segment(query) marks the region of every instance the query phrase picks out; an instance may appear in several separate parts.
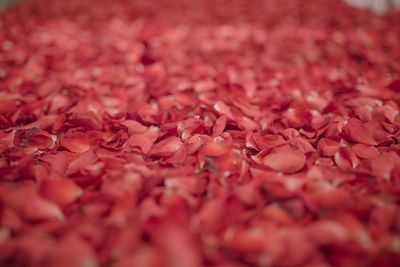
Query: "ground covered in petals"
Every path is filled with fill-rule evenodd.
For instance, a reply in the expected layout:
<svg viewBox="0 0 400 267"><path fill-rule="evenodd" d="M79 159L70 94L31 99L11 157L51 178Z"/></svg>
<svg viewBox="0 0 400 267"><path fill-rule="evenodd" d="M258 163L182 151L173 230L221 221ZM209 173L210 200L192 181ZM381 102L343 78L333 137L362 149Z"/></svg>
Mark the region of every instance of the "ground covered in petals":
<svg viewBox="0 0 400 267"><path fill-rule="evenodd" d="M280 266L284 267L305 266L395 266L400 260L400 13L379 16L350 7L337 0L281 0L277 1L217 0L192 1L164 0L133 1L113 0L34 0L4 11L0 16L0 266L65 267L117 267Z"/></svg>

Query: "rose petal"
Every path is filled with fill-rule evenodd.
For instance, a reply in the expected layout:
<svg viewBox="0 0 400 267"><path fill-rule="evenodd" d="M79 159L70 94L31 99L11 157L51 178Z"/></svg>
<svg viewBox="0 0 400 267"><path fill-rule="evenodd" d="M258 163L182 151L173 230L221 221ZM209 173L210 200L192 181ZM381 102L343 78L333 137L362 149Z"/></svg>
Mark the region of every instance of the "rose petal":
<svg viewBox="0 0 400 267"><path fill-rule="evenodd" d="M351 147L352 151L359 157L365 159L369 159L374 158L380 155L380 152L374 146L370 146L362 144L357 144Z"/></svg>
<svg viewBox="0 0 400 267"><path fill-rule="evenodd" d="M47 179L43 181L40 187L39 191L41 195L45 198L50 200L61 206L67 205L73 203L76 199L82 195L82 189L79 187L70 179L60 178L62 179Z"/></svg>
<svg viewBox="0 0 400 267"><path fill-rule="evenodd" d="M213 137L219 136L224 130L226 126L227 121L227 117L225 115L221 115L217 120L214 125L213 132Z"/></svg>
<svg viewBox="0 0 400 267"><path fill-rule="evenodd" d="M306 157L301 151L294 149L290 146L283 146L275 149L263 159L263 164L277 171L281 171L287 173L292 173L296 172L300 170L304 167L306 161Z"/></svg>
<svg viewBox="0 0 400 267"><path fill-rule="evenodd" d="M90 165L96 162L97 158L97 157L93 150L91 149L81 153L80 153L78 157L71 162L68 168L68 172L67 170L68 175L72 175L84 169Z"/></svg>
<svg viewBox="0 0 400 267"><path fill-rule="evenodd" d="M155 144L154 145L150 152L150 155L161 156L171 156L183 149L183 144L179 138L177 137L171 136Z"/></svg>
<svg viewBox="0 0 400 267"><path fill-rule="evenodd" d="M351 140L360 143L368 145L376 145L376 142L373 137L368 127L359 120L354 118L351 118L346 125L343 130L345 131Z"/></svg>

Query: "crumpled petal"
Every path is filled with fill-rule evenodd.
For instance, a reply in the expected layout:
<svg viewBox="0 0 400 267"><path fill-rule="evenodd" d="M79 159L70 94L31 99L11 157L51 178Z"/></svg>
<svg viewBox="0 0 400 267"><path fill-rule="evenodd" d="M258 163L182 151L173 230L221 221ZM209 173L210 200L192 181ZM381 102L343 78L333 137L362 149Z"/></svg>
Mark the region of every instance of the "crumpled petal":
<svg viewBox="0 0 400 267"><path fill-rule="evenodd" d="M173 163L181 162L185 160L186 156L186 149L184 145L181 140L177 137L171 136L153 145L153 146L149 152L149 155L154 156L160 156L165 158L166 162Z"/></svg>
<svg viewBox="0 0 400 267"><path fill-rule="evenodd" d="M50 149L54 148L57 137L46 132L36 128L32 129L26 130L20 130L15 133L14 141L14 145L17 146L22 146L26 147L28 146L32 147L35 147L40 150L46 149Z"/></svg>

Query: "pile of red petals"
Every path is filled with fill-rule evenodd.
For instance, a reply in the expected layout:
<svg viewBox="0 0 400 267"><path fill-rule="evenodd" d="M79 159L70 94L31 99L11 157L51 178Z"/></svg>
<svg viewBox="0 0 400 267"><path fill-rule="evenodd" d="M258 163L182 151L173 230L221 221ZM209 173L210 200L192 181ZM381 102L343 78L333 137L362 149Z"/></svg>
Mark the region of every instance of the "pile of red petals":
<svg viewBox="0 0 400 267"><path fill-rule="evenodd" d="M236 0L136 0L33 0L2 12L0 16L0 266L65 267L115 267L146 266L152 267L245 266L319 267L330 266L396 266L400 260L400 14L395 12L380 16L356 9L336 0L273 0L258 1Z"/></svg>

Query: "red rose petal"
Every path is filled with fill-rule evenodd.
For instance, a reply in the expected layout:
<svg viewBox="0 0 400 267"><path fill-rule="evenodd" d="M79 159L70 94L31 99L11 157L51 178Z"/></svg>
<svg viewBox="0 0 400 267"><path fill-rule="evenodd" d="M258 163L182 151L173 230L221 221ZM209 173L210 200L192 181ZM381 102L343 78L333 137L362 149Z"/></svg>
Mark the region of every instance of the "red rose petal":
<svg viewBox="0 0 400 267"><path fill-rule="evenodd" d="M120 123L129 129L128 130L129 135L137 134L140 133L144 133L148 128L140 123L136 121L132 120L126 120Z"/></svg>
<svg viewBox="0 0 400 267"><path fill-rule="evenodd" d="M253 138L253 142L259 147L263 149L268 148L269 148L285 144L286 143L282 136L280 135L263 135L263 136L258 133L254 133Z"/></svg>
<svg viewBox="0 0 400 267"><path fill-rule="evenodd" d="M338 151L340 146L342 145L341 143L341 139L339 138L332 137L328 137L326 138L322 138L318 143L318 149L321 154L325 156L332 156Z"/></svg>
<svg viewBox="0 0 400 267"><path fill-rule="evenodd" d="M294 227L292 228L288 228L282 233L287 247L285 255L287 256L282 259L281 264L285 266L298 266L303 264L315 251L313 244L307 239L305 234L300 228Z"/></svg>
<svg viewBox="0 0 400 267"><path fill-rule="evenodd" d="M383 154L379 157L374 158L370 160L372 170L375 175L382 177L388 180L391 178L391 173L396 163L398 164L400 163L398 155L393 152L389 152Z"/></svg>
<svg viewBox="0 0 400 267"><path fill-rule="evenodd" d="M22 217L27 219L31 221L46 220L63 220L64 216L62 212L59 207L55 204L40 197L37 193L34 187L30 184L26 184L14 190L10 190L5 196L5 202L10 206L14 208ZM29 201L25 201L28 197Z"/></svg>
<svg viewBox="0 0 400 267"><path fill-rule="evenodd" d="M345 170L358 167L359 161L355 153L351 150L346 147L340 147L336 153L335 154L334 159L336 164L340 169Z"/></svg>
<svg viewBox="0 0 400 267"><path fill-rule="evenodd" d="M201 154L205 156L212 156L210 157L220 156L226 154L229 150L229 148L226 143L219 139L214 139L205 143L205 144L202 149Z"/></svg>
<svg viewBox="0 0 400 267"><path fill-rule="evenodd" d="M194 267L201 266L201 258L196 247L193 242L193 239L190 232L181 227L174 225L170 225L166 224L168 225L163 225L158 229L157 234L154 238L156 243L160 246L162 252L167 265L174 266L192 266ZM165 246L170 240L174 240L169 246Z"/></svg>
<svg viewBox="0 0 400 267"><path fill-rule="evenodd" d="M305 164L306 158L304 154L298 150L296 150L289 146L283 146L275 149L263 159L263 164L277 171L281 171L287 173L293 173L298 171L302 169Z"/></svg>
<svg viewBox="0 0 400 267"><path fill-rule="evenodd" d="M45 198L50 200L61 206L66 205L73 203L76 199L82 195L82 189L77 186L73 181L69 179L62 178L60 179L48 179L43 181L40 187L39 191L41 195Z"/></svg>
<svg viewBox="0 0 400 267"><path fill-rule="evenodd" d="M346 241L348 235L346 229L340 224L333 221L326 220L322 221L319 221L312 224L307 228L307 234L315 244L322 246L326 245L337 244Z"/></svg>
<svg viewBox="0 0 400 267"><path fill-rule="evenodd" d="M65 111L72 103L72 102L68 96L58 94L58 95L53 96L52 99L50 106L50 113L56 113Z"/></svg>
<svg viewBox="0 0 400 267"><path fill-rule="evenodd" d="M70 133L61 138L60 139L60 145L65 148L72 152L76 152L81 153L86 151L90 149L91 145L87 137L87 135L81 132L73 132L75 133Z"/></svg>
<svg viewBox="0 0 400 267"><path fill-rule="evenodd" d="M2 100L1 102L0 100L0 114L4 114L11 113L15 112L16 108L17 110L16 103L13 101Z"/></svg>
<svg viewBox="0 0 400 267"><path fill-rule="evenodd" d="M54 122L58 117L58 115L48 115L40 118L34 122L33 122L22 127L21 129L25 129L24 130L36 128L43 129L47 129L51 127L54 123Z"/></svg>
<svg viewBox="0 0 400 267"><path fill-rule="evenodd" d="M370 146L362 144L356 144L351 148L354 153L359 157L365 159L369 159L374 158L380 155L380 152L374 146Z"/></svg>
<svg viewBox="0 0 400 267"><path fill-rule="evenodd" d="M50 149L54 148L55 144L56 139L57 140L56 136L53 136L46 132L39 129L30 129L28 130L20 130L15 133L14 141L14 145L28 147L26 146L34 147L40 150L46 149Z"/></svg>
<svg viewBox="0 0 400 267"><path fill-rule="evenodd" d="M344 128L344 130L352 141L368 145L376 145L376 142L373 137L368 127L360 121L358 119L352 118L348 121L348 122Z"/></svg>
<svg viewBox="0 0 400 267"><path fill-rule="evenodd" d="M134 148L137 147L141 149L139 150L145 154L148 154L153 144L152 140L151 140L143 135L141 134L133 134L129 139L127 143L132 147Z"/></svg>
<svg viewBox="0 0 400 267"><path fill-rule="evenodd" d="M100 130L102 129L102 125L101 121L96 115L94 112L88 112L84 113L75 113L68 117L67 123L71 124L74 127L83 127L89 130Z"/></svg>
<svg viewBox="0 0 400 267"><path fill-rule="evenodd" d="M337 188L329 184L320 183L308 194L304 194L305 201L309 206L309 208L317 210L322 209L338 209L349 204L350 202L350 197L349 193L341 188Z"/></svg>
<svg viewBox="0 0 400 267"><path fill-rule="evenodd" d="M213 137L219 136L224 130L226 126L227 121L227 117L224 115L223 115L219 117L215 123L215 124L213 128Z"/></svg>
<svg viewBox="0 0 400 267"><path fill-rule="evenodd" d="M171 136L155 144L154 145L150 152L150 155L161 156L171 156L183 149L183 144L179 138Z"/></svg>
<svg viewBox="0 0 400 267"><path fill-rule="evenodd" d="M78 157L71 162L68 168L68 172L67 170L68 175L72 175L82 170L92 164L96 162L97 158L96 155L93 150L87 150L86 152L80 153Z"/></svg>
<svg viewBox="0 0 400 267"><path fill-rule="evenodd" d="M74 266L97 266L97 261L95 253L92 248L77 236L68 236L62 240L55 246L51 249L45 257L43 263L45 266L49 266L53 267L57 266L61 267Z"/></svg>

